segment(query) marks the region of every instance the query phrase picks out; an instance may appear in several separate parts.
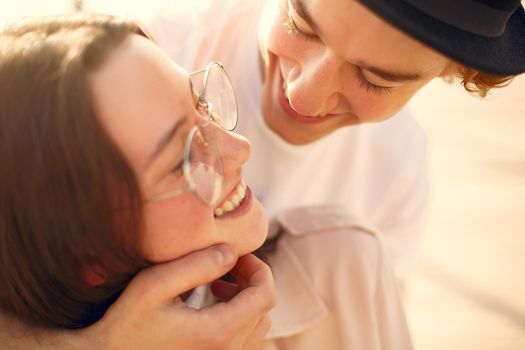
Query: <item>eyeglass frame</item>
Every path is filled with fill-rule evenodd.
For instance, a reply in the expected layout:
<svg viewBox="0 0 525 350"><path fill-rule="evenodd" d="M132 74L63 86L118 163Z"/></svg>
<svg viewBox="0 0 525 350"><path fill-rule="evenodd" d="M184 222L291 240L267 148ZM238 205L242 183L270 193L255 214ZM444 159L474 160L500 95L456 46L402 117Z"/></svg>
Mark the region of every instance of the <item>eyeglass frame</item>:
<svg viewBox="0 0 525 350"><path fill-rule="evenodd" d="M195 107L200 106L207 114L207 118L201 123L192 127L188 133L184 146L183 157L183 172L184 178L187 184L185 188L175 190L164 193L147 201L149 203L153 203L161 201L189 192L193 192L202 203L209 207L215 207L220 199L220 194L215 201L211 202L205 199L197 190L197 186L191 175L190 154L192 141L198 131L204 143L204 147L213 147L213 152L216 153L221 173L223 170L222 159L219 152L213 143L209 143L202 131L204 128L208 127L211 122L217 122L216 124L225 130L230 131L234 130L238 121L238 106L236 96L231 81L222 64L217 61L211 61L203 68L189 73L190 88L192 92L196 92L193 87L192 77L197 75L205 71L203 81L203 85L202 94L198 94L198 101ZM234 122L233 127L226 128L220 116L213 112L213 104L207 101L206 96L208 84L208 78L212 67L219 67L230 86L235 101ZM222 193L223 187L223 174L221 174L220 188L219 192Z"/></svg>

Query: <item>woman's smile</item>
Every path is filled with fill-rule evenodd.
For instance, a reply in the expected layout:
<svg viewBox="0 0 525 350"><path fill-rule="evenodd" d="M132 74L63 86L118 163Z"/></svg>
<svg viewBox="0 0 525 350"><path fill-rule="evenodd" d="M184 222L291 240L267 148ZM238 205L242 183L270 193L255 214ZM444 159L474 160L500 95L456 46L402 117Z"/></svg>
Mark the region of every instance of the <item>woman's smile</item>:
<svg viewBox="0 0 525 350"><path fill-rule="evenodd" d="M244 204L244 200L246 197L247 184L242 179L237 186L235 186L226 199L216 208L215 207L214 213L215 217L220 217L228 213L232 213L237 210L240 206Z"/></svg>
<svg viewBox="0 0 525 350"><path fill-rule="evenodd" d="M239 218L252 211L253 196L250 188L246 186L243 181L243 185L240 185L242 189L240 191L245 193L242 199L240 199L239 205L229 211L225 211L221 208L215 209L215 218L219 220L228 219ZM218 211L222 211L222 214L218 215L217 214ZM233 197L238 196L238 194L233 194Z"/></svg>

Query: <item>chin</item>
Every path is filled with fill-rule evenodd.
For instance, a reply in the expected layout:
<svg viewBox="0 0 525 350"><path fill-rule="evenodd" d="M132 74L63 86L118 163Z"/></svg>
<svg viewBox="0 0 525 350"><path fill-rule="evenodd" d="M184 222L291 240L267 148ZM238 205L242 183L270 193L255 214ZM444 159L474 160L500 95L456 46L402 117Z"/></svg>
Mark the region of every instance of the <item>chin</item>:
<svg viewBox="0 0 525 350"><path fill-rule="evenodd" d="M268 221L261 203L256 199L253 204L252 213L245 220L246 225L244 225L239 231L239 226L232 228L237 238L236 242L231 243L234 247L240 257L241 256L251 253L261 247L264 243L268 234ZM230 235L233 231L225 231L226 235Z"/></svg>

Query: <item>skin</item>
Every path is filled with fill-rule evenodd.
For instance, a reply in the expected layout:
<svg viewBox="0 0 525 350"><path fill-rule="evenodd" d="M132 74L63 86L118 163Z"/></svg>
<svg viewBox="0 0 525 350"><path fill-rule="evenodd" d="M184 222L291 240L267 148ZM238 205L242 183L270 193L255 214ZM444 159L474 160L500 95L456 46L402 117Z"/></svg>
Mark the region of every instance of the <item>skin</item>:
<svg viewBox="0 0 525 350"><path fill-rule="evenodd" d="M267 125L290 144L303 144L312 142L331 133L341 127L385 120L400 110L418 90L434 78L450 74L451 63L449 59L396 29L355 0L270 0L265 6L259 24L259 36L264 83L263 112ZM285 106L280 104L280 94Z"/></svg>
<svg viewBox="0 0 525 350"><path fill-rule="evenodd" d="M187 73L175 64L151 41L138 35L132 35L115 51L104 65L90 77L97 113L103 124L134 169L145 198L151 198L161 193L187 186L181 170L173 170L182 160L185 140L191 127L203 122L203 112L196 109L196 101L191 89ZM233 215L214 216L214 209L203 204L192 191L177 196L144 205L145 227L141 244L144 257L153 262L163 262L175 259L197 250L221 243L226 243L233 247L240 257L258 248L266 238L267 223L261 204L248 193L244 200L249 205L239 214L236 209ZM222 160L224 172L224 186L221 203L227 200L242 180L241 166L249 158L250 144L244 137L224 130L213 123L207 127L209 141L216 145ZM174 126L178 126L172 137L166 138Z"/></svg>

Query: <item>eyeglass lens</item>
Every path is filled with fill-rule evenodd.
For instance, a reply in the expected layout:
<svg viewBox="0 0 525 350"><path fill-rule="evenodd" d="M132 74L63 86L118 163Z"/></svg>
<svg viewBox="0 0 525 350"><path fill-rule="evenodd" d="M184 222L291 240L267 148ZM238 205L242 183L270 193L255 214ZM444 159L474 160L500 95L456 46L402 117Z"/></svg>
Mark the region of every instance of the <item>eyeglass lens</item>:
<svg viewBox="0 0 525 350"><path fill-rule="evenodd" d="M223 127L228 130L232 130L235 128L237 121L237 104L234 90L228 77L220 64L212 64L207 73L205 90L204 91L204 98L211 106L212 112L214 117L219 120Z"/></svg>
<svg viewBox="0 0 525 350"><path fill-rule="evenodd" d="M190 143L188 162L189 170L189 175L193 182L197 193L203 201L210 205L216 204L220 197L222 192L223 176L223 170L218 151L213 144L206 141L206 136L202 134L205 133L207 128L201 129L196 128Z"/></svg>
<svg viewBox="0 0 525 350"><path fill-rule="evenodd" d="M213 142L210 142L214 137L208 137L209 127L197 128L193 136L189 150L189 176L194 183L196 192L201 198L205 202L209 205L215 205L218 201L222 193L223 179L223 172L220 155ZM204 76L194 77L203 89L202 96L207 104L214 118L221 126L227 130L233 130L237 122L237 106L235 94L229 78L220 64L214 62L210 64L204 72Z"/></svg>

